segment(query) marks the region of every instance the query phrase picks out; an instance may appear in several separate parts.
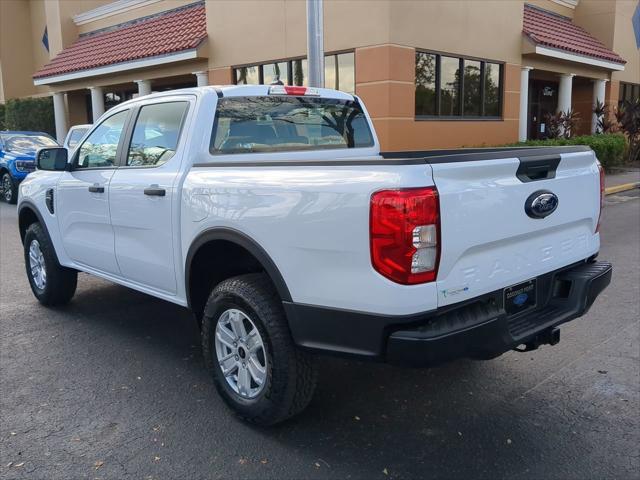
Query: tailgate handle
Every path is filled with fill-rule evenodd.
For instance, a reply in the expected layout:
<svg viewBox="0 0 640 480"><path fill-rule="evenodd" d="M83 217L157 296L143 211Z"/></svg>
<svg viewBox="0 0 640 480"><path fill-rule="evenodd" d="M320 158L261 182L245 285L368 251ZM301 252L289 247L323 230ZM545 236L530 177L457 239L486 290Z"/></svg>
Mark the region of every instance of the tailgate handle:
<svg viewBox="0 0 640 480"><path fill-rule="evenodd" d="M523 157L519 158L520 164L516 173L517 178L523 183L555 178L556 170L561 159L560 155L548 155L544 156L537 156Z"/></svg>

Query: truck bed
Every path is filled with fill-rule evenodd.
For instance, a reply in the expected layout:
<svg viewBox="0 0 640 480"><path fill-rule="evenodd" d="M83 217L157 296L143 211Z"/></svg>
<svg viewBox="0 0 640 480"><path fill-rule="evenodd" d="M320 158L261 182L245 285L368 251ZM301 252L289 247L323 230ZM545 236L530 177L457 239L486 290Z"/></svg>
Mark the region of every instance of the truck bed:
<svg viewBox="0 0 640 480"><path fill-rule="evenodd" d="M589 151L591 147L579 145L577 146L545 147L498 147L476 148L446 149L437 150L381 152L381 156L385 159L390 160L423 160L429 164L476 161L509 158L520 158L548 156L556 156L563 154Z"/></svg>

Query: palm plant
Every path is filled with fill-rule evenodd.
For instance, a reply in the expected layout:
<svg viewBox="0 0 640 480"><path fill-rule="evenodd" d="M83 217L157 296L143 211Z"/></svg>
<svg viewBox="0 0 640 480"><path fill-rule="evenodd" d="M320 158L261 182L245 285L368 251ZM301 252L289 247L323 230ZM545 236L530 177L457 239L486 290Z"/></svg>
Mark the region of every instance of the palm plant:
<svg viewBox="0 0 640 480"><path fill-rule="evenodd" d="M616 123L612 119L608 105L598 100L592 111L596 115L597 119L596 130L595 134L601 134L614 133L617 129Z"/></svg>
<svg viewBox="0 0 640 480"><path fill-rule="evenodd" d="M623 102L615 113L616 118L622 131L627 137L629 145L629 161L640 161L640 99L635 99L633 100L627 100Z"/></svg>
<svg viewBox="0 0 640 480"><path fill-rule="evenodd" d="M561 113L562 135L565 139L570 138L578 127L580 123L580 116L577 111L570 110Z"/></svg>
<svg viewBox="0 0 640 480"><path fill-rule="evenodd" d="M560 138L569 139L577 128L580 122L580 117L578 113L571 110L564 112L560 111L553 114L549 114L545 115L545 119L547 127L547 133L548 137L553 139Z"/></svg>

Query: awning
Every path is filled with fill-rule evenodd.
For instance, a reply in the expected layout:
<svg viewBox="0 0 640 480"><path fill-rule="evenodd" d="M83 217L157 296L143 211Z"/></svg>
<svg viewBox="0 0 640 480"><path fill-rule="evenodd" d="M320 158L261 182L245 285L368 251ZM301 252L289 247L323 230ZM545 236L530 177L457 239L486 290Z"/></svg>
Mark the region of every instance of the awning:
<svg viewBox="0 0 640 480"><path fill-rule="evenodd" d="M613 70L623 70L626 62L621 56L609 49L600 41L584 29L574 24L570 18L527 4L524 7L523 32L533 45L532 52L525 51L522 53L533 53L565 60L592 65Z"/></svg>
<svg viewBox="0 0 640 480"><path fill-rule="evenodd" d="M62 51L51 61L33 75L35 85L41 85L112 73L197 58L197 48L207 36L205 5L201 2L106 29L82 35L70 46Z"/></svg>

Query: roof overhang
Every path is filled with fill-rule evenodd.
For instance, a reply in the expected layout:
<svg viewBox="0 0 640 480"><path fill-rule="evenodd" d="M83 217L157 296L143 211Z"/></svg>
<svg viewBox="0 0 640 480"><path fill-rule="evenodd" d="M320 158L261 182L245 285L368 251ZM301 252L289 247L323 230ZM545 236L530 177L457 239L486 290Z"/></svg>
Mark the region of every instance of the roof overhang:
<svg viewBox="0 0 640 480"><path fill-rule="evenodd" d="M34 79L34 85L38 86L58 83L92 77L116 73L150 67L199 58L197 49L192 49L171 54L145 58L137 60L119 63L96 68L89 69Z"/></svg>
<svg viewBox="0 0 640 480"><path fill-rule="evenodd" d="M536 45L534 53L544 56L551 57L559 59L598 67L616 71L622 71L626 68L624 64L612 62L605 60L582 55L577 54L539 45Z"/></svg>
<svg viewBox="0 0 640 480"><path fill-rule="evenodd" d="M609 61L584 55L577 54L546 46L535 44L525 35L523 37L522 54L534 54L566 61L602 68L613 71L622 71L626 68L624 64Z"/></svg>

